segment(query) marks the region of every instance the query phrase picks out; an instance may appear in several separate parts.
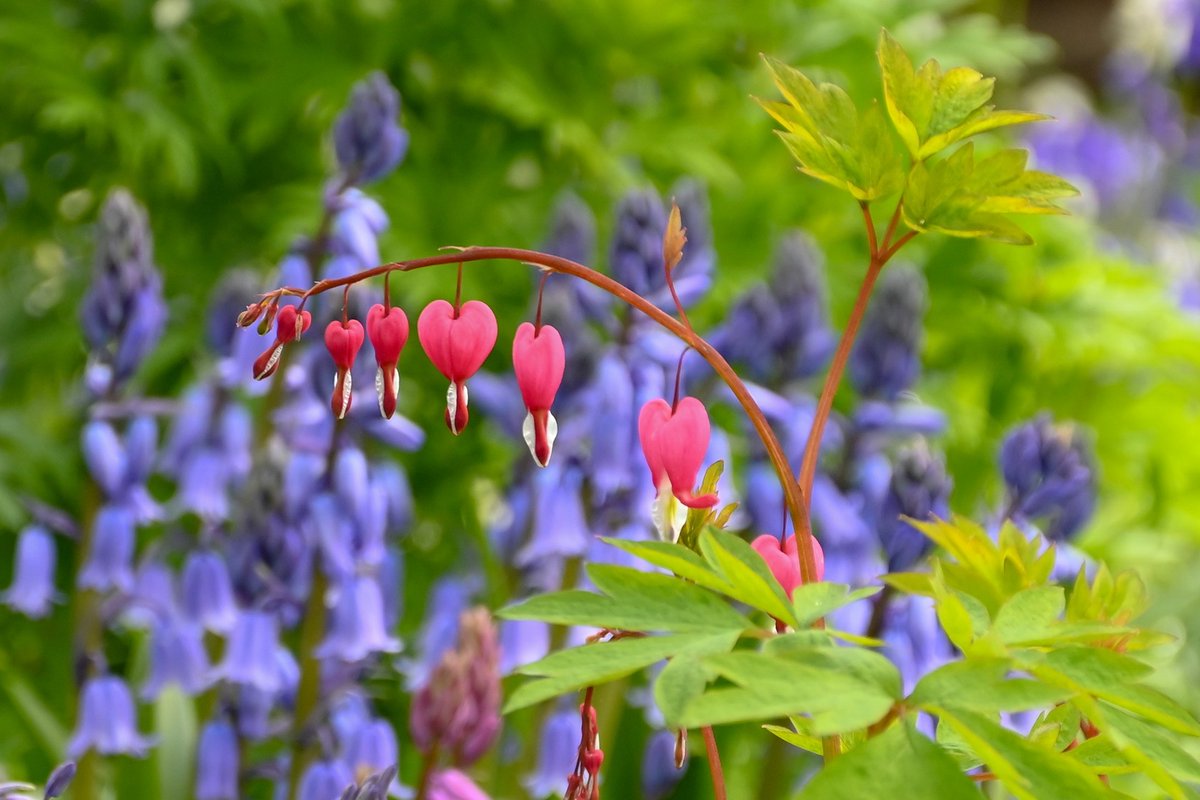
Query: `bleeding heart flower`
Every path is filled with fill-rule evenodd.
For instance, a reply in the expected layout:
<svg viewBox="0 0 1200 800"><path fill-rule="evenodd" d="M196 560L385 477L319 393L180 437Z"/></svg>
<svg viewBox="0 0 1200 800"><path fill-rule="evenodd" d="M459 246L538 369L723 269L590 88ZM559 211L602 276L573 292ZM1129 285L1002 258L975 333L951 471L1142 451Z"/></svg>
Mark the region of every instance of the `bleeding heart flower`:
<svg viewBox="0 0 1200 800"><path fill-rule="evenodd" d="M484 302L470 300L457 310L446 300L434 300L423 310L418 320L418 337L424 350L437 369L450 381L447 397L446 424L456 436L466 427L469 418L466 380L480 368L494 346L497 334L497 325L493 312Z"/></svg>
<svg viewBox="0 0 1200 800"><path fill-rule="evenodd" d="M276 319L276 338L274 343L255 360L252 371L256 380L262 380L272 375L276 371L285 344L298 340L311 324L311 314L307 311L298 312L296 306L289 305L280 307Z"/></svg>
<svg viewBox="0 0 1200 800"><path fill-rule="evenodd" d="M790 598L797 587L803 584L797 557L798 550L795 536L789 536L782 544L778 537L770 534L763 534L752 541L750 546L761 555L774 576ZM812 549L816 570L816 580L821 581L824 575L824 556L822 547L815 537L812 540Z"/></svg>
<svg viewBox="0 0 1200 800"><path fill-rule="evenodd" d="M644 405L638 417L638 432L644 454L658 493L662 496L664 488L683 504L691 508L708 508L719 502L716 494L694 496L693 490L708 447L710 436L710 422L705 408L699 400L684 396L673 409L664 399L654 399Z"/></svg>
<svg viewBox="0 0 1200 800"><path fill-rule="evenodd" d="M565 365L564 347L559 333L551 324L537 327L526 321L517 330L513 344L513 357L514 371L527 412L522 429L525 441L536 462L543 468L548 464L558 429L557 422L550 409L562 381Z"/></svg>
<svg viewBox="0 0 1200 800"><path fill-rule="evenodd" d="M399 381L397 362L409 335L409 321L403 310L393 306L387 311L382 304L375 304L369 309L367 317L367 332L375 352L378 368L376 376L376 388L381 414L390 420L396 409Z"/></svg>
<svg viewBox="0 0 1200 800"><path fill-rule="evenodd" d="M364 340L364 328L357 320L334 320L326 328L324 337L327 348L330 353L337 368L331 400L331 408L338 419L343 419L350 408L352 397L352 376L350 371Z"/></svg>

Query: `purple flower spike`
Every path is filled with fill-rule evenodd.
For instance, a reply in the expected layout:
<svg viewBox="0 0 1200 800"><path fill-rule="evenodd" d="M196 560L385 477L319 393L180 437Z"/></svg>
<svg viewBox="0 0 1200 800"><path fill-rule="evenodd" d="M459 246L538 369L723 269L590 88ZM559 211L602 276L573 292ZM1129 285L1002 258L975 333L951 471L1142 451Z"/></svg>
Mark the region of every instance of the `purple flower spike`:
<svg viewBox="0 0 1200 800"><path fill-rule="evenodd" d="M333 611L333 618L328 635L316 652L319 657L335 657L347 662L358 662L377 652L397 652L400 648L399 640L389 635L384 625L383 601L378 582L370 576L362 575L352 578L342 586L338 602Z"/></svg>
<svg viewBox="0 0 1200 800"><path fill-rule="evenodd" d="M1093 514L1096 500L1096 478L1090 451L1079 429L1071 424L1055 425L1048 415L1044 414L1010 431L1002 445L1000 457L1001 470L1008 488L1010 514L1021 520L1038 520L1045 537L1054 540L1069 539L1083 527Z"/></svg>
<svg viewBox="0 0 1200 800"><path fill-rule="evenodd" d="M490 800L489 796L481 789L464 773L455 769L444 769L435 772L430 781L428 795L429 800Z"/></svg>
<svg viewBox="0 0 1200 800"><path fill-rule="evenodd" d="M273 693L283 688L284 679L278 657L279 644L278 623L273 615L260 611L245 611L239 617L228 642L225 659L217 671L217 676L232 683L256 688L264 692Z"/></svg>
<svg viewBox="0 0 1200 800"><path fill-rule="evenodd" d="M931 452L923 440L917 440L913 445L900 450L893 468L890 485L882 506L878 533L888 557L888 569L892 572L906 571L915 565L932 547L932 541L913 527L904 517L925 521L935 516L945 519L948 515L948 500L951 488L951 480L947 474L941 457Z"/></svg>
<svg viewBox="0 0 1200 800"><path fill-rule="evenodd" d="M51 800L60 796L68 788L76 773L76 764L72 761L67 761L57 766L47 779L43 796L43 800Z"/></svg>
<svg viewBox="0 0 1200 800"><path fill-rule="evenodd" d="M369 470L366 458L362 451L353 447L346 447L338 451L335 459L332 475L335 492L345 509L356 518L361 518L366 501L367 491L369 487Z"/></svg>
<svg viewBox="0 0 1200 800"><path fill-rule="evenodd" d="M359 182L366 183L382 177L395 168L405 155L408 143L408 134L397 122L400 110L400 95L382 72L375 72L353 87L348 107L337 117L333 132L336 155L342 170Z"/></svg>
<svg viewBox="0 0 1200 800"><path fill-rule="evenodd" d="M186 617L206 630L227 634L234 626L238 618L228 566L220 555L210 551L198 551L189 554L184 566L182 575L181 610Z"/></svg>
<svg viewBox="0 0 1200 800"><path fill-rule="evenodd" d="M572 772L578 753L580 730L580 714L571 710L560 710L549 716L543 726L538 751L538 762L535 772L525 778L524 784L532 797L543 797L563 791L569 776Z"/></svg>
<svg viewBox="0 0 1200 800"><path fill-rule="evenodd" d="M135 541L135 525L133 516L128 509L119 505L107 505L100 510L95 519L91 551L87 562L79 574L78 583L80 587L104 591L115 589L126 593L132 588L134 580L132 564Z"/></svg>
<svg viewBox="0 0 1200 800"><path fill-rule="evenodd" d="M197 755L195 795L196 800L238 800L239 750L236 732L228 721L216 720L206 724L200 734Z"/></svg>
<svg viewBox="0 0 1200 800"><path fill-rule="evenodd" d="M211 682L210 669L200 627L190 623L173 621L157 625L151 633L150 674L142 690L142 698L155 699L166 685L174 683L191 696L207 688Z"/></svg>
<svg viewBox="0 0 1200 800"><path fill-rule="evenodd" d="M67 754L75 759L93 748L102 755L126 754L141 757L153 742L137 733L136 717L133 699L128 687L122 679L110 675L90 679L84 684L77 727L68 745Z"/></svg>
<svg viewBox="0 0 1200 800"><path fill-rule="evenodd" d="M92 478L108 497L114 497L121 492L125 484L127 469L127 461L124 447L113 426L106 421L91 421L84 426L82 434L82 452Z"/></svg>
<svg viewBox="0 0 1200 800"><path fill-rule="evenodd" d="M54 583L56 548L53 536L41 526L32 525L24 529L18 539L12 585L0 597L3 603L26 616L36 619L46 615L57 598Z"/></svg>
<svg viewBox="0 0 1200 800"><path fill-rule="evenodd" d="M297 794L297 800L335 800L341 797L343 791L346 787L354 784L354 779L341 763L334 761L318 761L310 765L303 774Z"/></svg>
<svg viewBox="0 0 1200 800"><path fill-rule="evenodd" d="M916 269L902 265L889 268L880 278L875 297L869 307L848 363L848 377L859 393L867 397L893 400L912 386L919 374L923 318L927 303L927 290L924 278Z"/></svg>

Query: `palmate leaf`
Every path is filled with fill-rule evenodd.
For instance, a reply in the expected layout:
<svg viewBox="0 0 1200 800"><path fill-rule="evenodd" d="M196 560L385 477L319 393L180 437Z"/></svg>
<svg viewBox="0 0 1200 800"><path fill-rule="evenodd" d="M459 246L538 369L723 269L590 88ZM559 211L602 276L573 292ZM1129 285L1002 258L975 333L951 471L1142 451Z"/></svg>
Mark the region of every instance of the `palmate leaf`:
<svg viewBox="0 0 1200 800"><path fill-rule="evenodd" d="M1028 112L998 110L987 104L993 94L994 78L985 77L974 69L959 67L944 71L936 60L929 60L917 70L897 41L885 29L880 36L877 55L882 74L888 114L914 161L921 161L957 142L979 133L1003 127L1047 119L1044 115Z"/></svg>
<svg viewBox="0 0 1200 800"><path fill-rule="evenodd" d="M947 158L931 163L919 162L914 165L908 179L903 210L905 223L914 230L939 232L951 236L970 238L987 238L1013 244L1032 244L1030 236L1008 219L1004 214L1058 214L1066 212L1054 201L1079 194L1072 185L1057 176L1026 169L1027 152L1016 149L1003 150L981 159L976 159L973 143L966 143Z"/></svg>
<svg viewBox="0 0 1200 800"><path fill-rule="evenodd" d="M845 91L832 83L815 84L797 69L767 57L767 65L786 102L759 100L760 104L783 126L780 136L806 174L849 192L858 200L868 202L898 192L903 184L906 162L881 109L876 102L860 113Z"/></svg>

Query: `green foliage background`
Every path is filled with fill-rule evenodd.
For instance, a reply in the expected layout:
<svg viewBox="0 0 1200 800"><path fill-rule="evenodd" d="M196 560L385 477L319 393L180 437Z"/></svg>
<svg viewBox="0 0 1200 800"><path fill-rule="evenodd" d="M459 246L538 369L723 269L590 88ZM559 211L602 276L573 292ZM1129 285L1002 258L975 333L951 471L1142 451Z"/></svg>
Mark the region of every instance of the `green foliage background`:
<svg viewBox="0 0 1200 800"><path fill-rule="evenodd" d="M168 336L141 375L148 394L172 394L203 364L203 309L220 274L239 265L268 272L293 238L314 228L332 155L327 133L354 80L382 68L401 91L412 147L399 172L372 189L393 219L382 245L385 258L418 257L446 244L538 244L553 202L565 188L580 193L600 215L603 243L612 206L624 189L649 183L664 190L683 175L709 183L719 264L717 286L693 320L714 323L737 292L762 274L778 234L803 226L825 246L835 321L841 324L866 265L861 220L846 196L800 175L752 96L775 96L760 51L846 87L857 101L881 94L873 53L880 26L890 29L919 62L930 56L999 76L1000 103L1017 93L1030 68L1050 69L1053 46L960 0L658 0L444 0L433 2L306 0L49 0L4 3L0 16L0 184L27 183L25 202L0 204L0 585L6 585L22 495L36 496L74 512L83 506L77 382L85 357L76 311L90 269L90 225L108 188L125 184L148 206L173 317ZM1200 324L1177 311L1157 270L1099 249L1100 232L1088 220L1052 218L1030 225L1037 247L1016 248L940 238L914 242L901 257L923 265L931 287L921 399L946 411L954 509L976 515L995 505L1000 491L994 465L1000 435L1013 423L1044 409L1086 425L1094 434L1101 471L1101 501L1082 546L1119 567L1138 566L1151 586L1156 624L1182 637L1168 692L1200 708L1192 682L1200 667L1199 583L1191 575L1200 552ZM50 629L0 615L0 741L0 775L36 776L50 765L38 748L70 723L69 627L61 612ZM407 545L438 572L456 563L479 523L457 509L470 508L476 482L446 477L470 474L502 483L513 452L481 436L449 446L437 440L439 384L417 369L408 408L436 437L423 451L407 457L423 522ZM503 327L514 325L529 300L530 279L520 269L501 267L468 288L495 306ZM757 782L756 750L765 734L749 729L729 741L732 796ZM445 287L443 274L406 275L401 291L410 310ZM630 736L609 757L614 782L636 780L639 741ZM429 576L410 578L405 630L417 625Z"/></svg>

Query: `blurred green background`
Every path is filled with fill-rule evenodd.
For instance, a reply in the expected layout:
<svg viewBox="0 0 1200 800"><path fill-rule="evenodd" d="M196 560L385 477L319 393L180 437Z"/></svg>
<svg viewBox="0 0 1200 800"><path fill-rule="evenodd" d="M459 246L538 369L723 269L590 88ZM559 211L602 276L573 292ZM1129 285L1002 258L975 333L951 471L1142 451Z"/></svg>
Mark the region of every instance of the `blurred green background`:
<svg viewBox="0 0 1200 800"><path fill-rule="evenodd" d="M1026 87L1063 71L1102 105L1103 62L1117 47L1111 28L1121 11L1112 4L941 0L438 0L156 0L0 2L0 537L0 584L7 585L13 533L24 521L23 496L77 511L84 473L77 447L82 398L77 387L86 354L76 311L90 271L92 222L109 187L126 185L148 208L171 311L169 333L138 379L150 396L174 394L202 367L206 300L222 273L239 266L269 273L293 239L317 225L322 184L333 163L328 129L356 79L382 68L400 90L412 146L397 173L369 189L392 218L381 249L387 259L421 256L449 244L538 245L551 208L564 189L576 192L598 213L603 244L617 198L632 186L667 188L683 175L702 178L710 189L718 264L717 286L692 319L715 324L737 292L762 275L778 235L797 226L812 232L826 250L834 318L840 327L866 263L858 210L840 194L800 175L751 95L774 95L758 54L767 53L846 86L857 99L879 95L873 49L881 25L891 29L918 61L930 56L999 76L999 104L1020 107ZM1200 584L1192 575L1200 560L1200 322L1176 302L1176 271L1128 230L1111 230L1084 197L1074 218L1038 221L1033 249L943 239L918 240L903 257L924 267L932 290L920 398L948 413L947 450L957 512L982 515L999 500L995 453L1004 430L1043 409L1088 426L1102 472L1099 512L1081 541L1084 549L1117 565L1141 569L1153 587L1157 623L1180 637L1180 657L1166 679L1198 709ZM419 514L433 531L469 498L471 486L435 477L470 461L479 475L502 480L512 454L505 445L480 440L449 455L431 447L404 459L414 477ZM44 627L0 616L0 675L35 674L51 708L66 707L51 687L71 685ZM520 269L498 269L470 287L511 324L529 302L530 280ZM446 275L407 275L398 290L410 310L445 288ZM25 750L8 736L16 722L0 705L0 762ZM457 558L454 546L433 541L428 556L440 569ZM417 401L418 421L436 431L441 406ZM434 399L441 384L417 379L408 385ZM1178 94L1187 109L1193 92L1184 80ZM411 609L423 605L417 581Z"/></svg>

